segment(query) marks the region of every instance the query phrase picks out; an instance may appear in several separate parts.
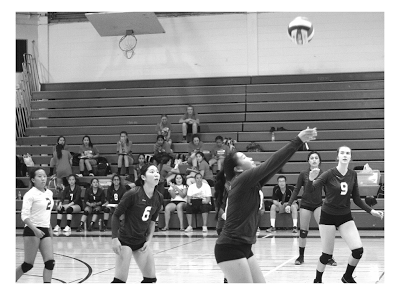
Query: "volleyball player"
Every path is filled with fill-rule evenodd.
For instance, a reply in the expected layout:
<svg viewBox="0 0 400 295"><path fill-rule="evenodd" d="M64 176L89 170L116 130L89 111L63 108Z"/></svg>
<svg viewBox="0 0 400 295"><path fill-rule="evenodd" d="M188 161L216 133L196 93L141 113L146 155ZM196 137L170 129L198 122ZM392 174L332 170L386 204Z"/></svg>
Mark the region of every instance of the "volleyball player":
<svg viewBox="0 0 400 295"><path fill-rule="evenodd" d="M125 186L121 185L121 178L119 174L115 174L112 178L112 183L108 189L107 190L106 197L106 201L103 205L104 219L102 227L99 231L103 232L107 230L108 222L110 214L114 214L115 208L113 207L107 207L107 205L111 204L115 205L119 204L120 201L123 195L126 191L126 190Z"/></svg>
<svg viewBox="0 0 400 295"><path fill-rule="evenodd" d="M52 238L53 234L50 222L52 209L54 204L52 191L46 188L47 176L44 170L40 168L36 168L30 172L30 179L31 189L24 195L21 213L21 218L25 225L23 233L24 249L24 262L16 268L16 282L25 273L32 269L38 250L40 251L44 261L43 280L44 283L51 283L52 275L55 263L53 252Z"/></svg>
<svg viewBox="0 0 400 295"><path fill-rule="evenodd" d="M300 226L299 249L299 257L295 260L295 265L300 265L304 263L304 254L311 216L313 215L318 225L320 219L322 200L322 188L311 192L304 191L302 196L300 208ZM302 171L299 176L295 187L285 209L286 213L290 213L291 206L296 199L299 191L303 185L304 189L307 182L308 182L310 169L319 168L321 162L321 158L320 154L316 151L311 151L308 155L307 159L309 164L309 169ZM327 264L335 266L337 265L336 261L332 257ZM320 169L319 176L322 172Z"/></svg>
<svg viewBox="0 0 400 295"><path fill-rule="evenodd" d="M161 209L161 204L162 196L156 189L160 176L157 167L153 164L147 164L142 167L140 172L141 186L136 187L125 193L122 198L111 219L112 225L112 249L116 253L115 268L115 275L112 283L124 283L127 281L131 257L133 256L143 276L142 283L154 283L157 281L155 271L155 266L153 254L150 244L152 240L155 228L155 222ZM123 214L125 215L124 224L120 227L119 217Z"/></svg>
<svg viewBox="0 0 400 295"><path fill-rule="evenodd" d="M265 282L265 279L255 258L251 249L252 245L256 242L256 234L260 217L259 211L262 207L261 195L259 192L263 185L280 170L296 151L302 146L303 142L307 142L314 139L317 134L316 129L311 129L307 128L299 133L298 136L278 151L269 159L257 167L252 159L247 157L242 152L233 152L226 157L224 163L223 168L217 176L217 181L223 183L226 181L231 181L231 188L228 194L225 211L226 220L221 233L217 240L215 247L215 255L218 265L223 272L229 283L240 283ZM221 189L222 185L218 185L217 189ZM224 182L223 174L226 178Z"/></svg>
<svg viewBox="0 0 400 295"><path fill-rule="evenodd" d="M305 191L320 190L321 187L325 187L326 196L322 206L319 224L319 228L322 244L322 253L317 264L316 277L313 283L321 283L324 270L327 263L332 257L334 246L335 233L337 228L351 251L348 261L347 269L341 279L342 283L356 283L352 275L363 253L363 248L359 233L351 214L350 201L351 197L355 204L367 212L374 216L382 219L384 215L382 211L377 211L372 209L360 199L357 178L357 172L348 168L351 157L351 149L346 146L340 146L337 151L338 166L332 168L318 176L320 171L318 167L313 169L309 172L309 181L306 185Z"/></svg>

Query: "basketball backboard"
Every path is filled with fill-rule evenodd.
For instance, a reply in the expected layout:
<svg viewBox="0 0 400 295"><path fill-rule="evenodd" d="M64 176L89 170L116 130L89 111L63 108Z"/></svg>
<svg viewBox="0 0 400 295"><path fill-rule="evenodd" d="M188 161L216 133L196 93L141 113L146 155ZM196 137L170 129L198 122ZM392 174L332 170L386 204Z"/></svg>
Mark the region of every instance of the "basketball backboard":
<svg viewBox="0 0 400 295"><path fill-rule="evenodd" d="M87 13L85 14L87 18L102 37L109 36L121 36L125 35L127 31L133 31L133 35L148 34L154 34L165 33L164 29L153 12L124 12L120 13L110 12L103 12L101 13Z"/></svg>

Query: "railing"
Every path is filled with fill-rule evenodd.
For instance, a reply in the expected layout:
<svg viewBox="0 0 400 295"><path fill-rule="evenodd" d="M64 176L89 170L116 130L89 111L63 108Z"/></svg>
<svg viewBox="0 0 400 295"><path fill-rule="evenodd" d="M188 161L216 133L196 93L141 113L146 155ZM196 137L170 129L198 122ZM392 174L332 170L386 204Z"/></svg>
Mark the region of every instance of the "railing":
<svg viewBox="0 0 400 295"><path fill-rule="evenodd" d="M24 61L22 65L23 67L22 78L20 83L20 87L16 89L16 137L24 137L26 128L30 125L31 103L32 93L40 90L40 83L38 75L38 71L35 58L30 54L24 54Z"/></svg>

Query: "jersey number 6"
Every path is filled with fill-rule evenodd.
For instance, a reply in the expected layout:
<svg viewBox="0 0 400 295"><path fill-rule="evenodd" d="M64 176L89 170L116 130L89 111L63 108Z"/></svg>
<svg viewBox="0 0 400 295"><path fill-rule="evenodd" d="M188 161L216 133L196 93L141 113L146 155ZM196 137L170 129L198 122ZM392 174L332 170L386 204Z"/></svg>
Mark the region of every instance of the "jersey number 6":
<svg viewBox="0 0 400 295"><path fill-rule="evenodd" d="M150 212L152 207L151 206L147 206L144 211L143 216L142 214L142 219L143 221L147 221L148 220L150 216Z"/></svg>

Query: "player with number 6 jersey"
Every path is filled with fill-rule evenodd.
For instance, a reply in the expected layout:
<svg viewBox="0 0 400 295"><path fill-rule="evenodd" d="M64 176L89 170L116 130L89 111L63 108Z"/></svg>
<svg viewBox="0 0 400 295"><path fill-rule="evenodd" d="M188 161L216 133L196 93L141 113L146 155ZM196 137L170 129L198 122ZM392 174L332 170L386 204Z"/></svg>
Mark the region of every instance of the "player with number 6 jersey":
<svg viewBox="0 0 400 295"><path fill-rule="evenodd" d="M150 245L155 229L155 223L161 209L161 204L162 196L156 189L160 179L160 175L156 166L152 164L146 164L141 168L140 175L141 185L130 190L124 194L112 217L112 249L117 254L116 259L115 275L112 283L125 283L128 277L130 262L132 254L143 276L143 283L155 283L156 281L154 257ZM124 222L120 227L120 218L124 213Z"/></svg>

